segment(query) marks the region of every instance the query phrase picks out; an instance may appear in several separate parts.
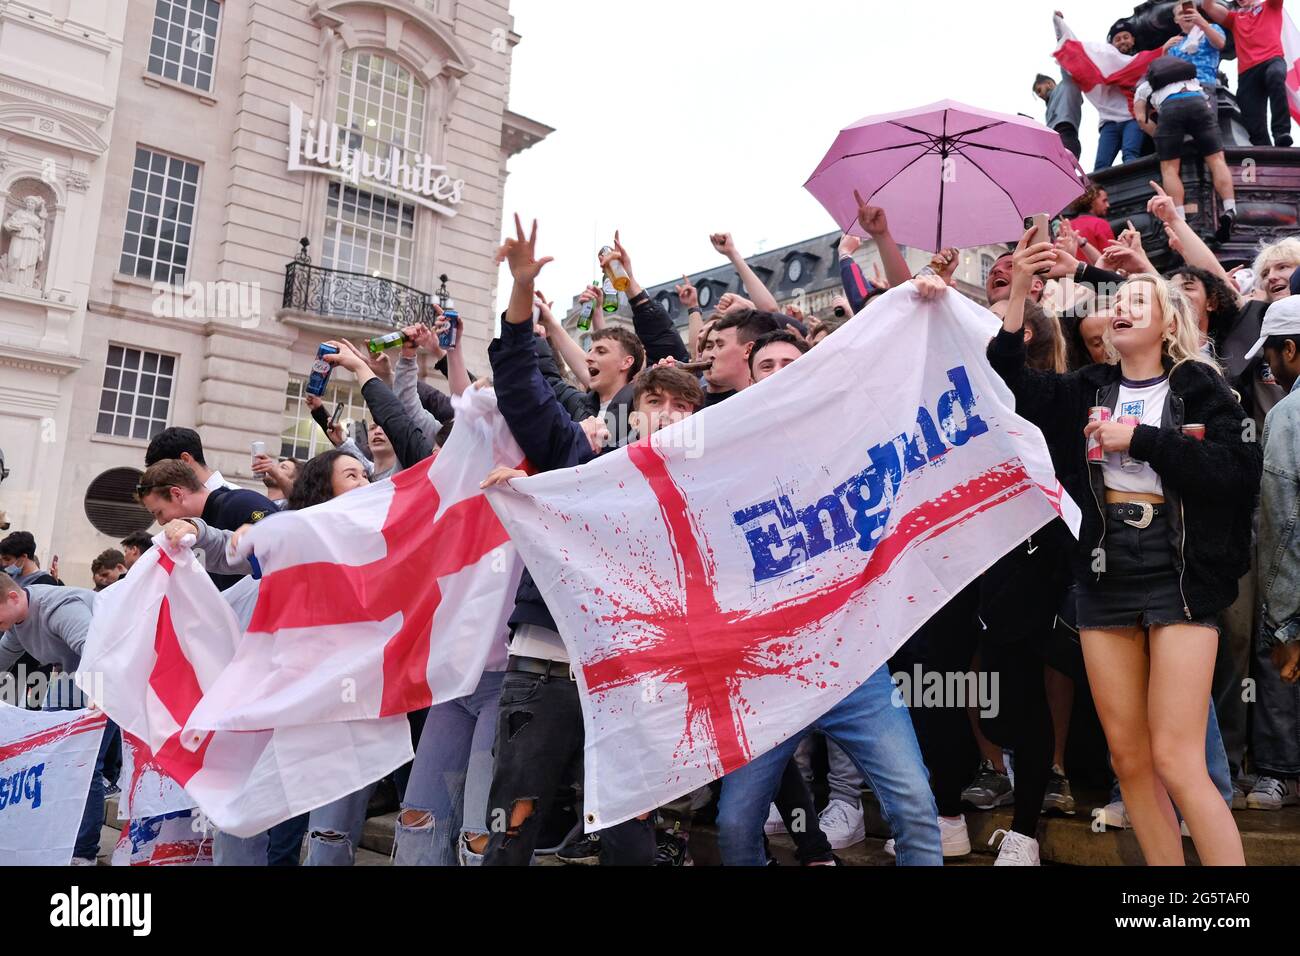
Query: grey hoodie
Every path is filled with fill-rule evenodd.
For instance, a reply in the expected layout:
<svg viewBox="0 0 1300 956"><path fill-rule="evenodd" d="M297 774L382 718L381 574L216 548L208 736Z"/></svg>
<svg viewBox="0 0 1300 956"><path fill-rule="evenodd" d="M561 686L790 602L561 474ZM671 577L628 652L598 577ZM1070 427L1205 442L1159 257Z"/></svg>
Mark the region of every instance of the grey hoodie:
<svg viewBox="0 0 1300 956"><path fill-rule="evenodd" d="M87 589L49 585L33 585L25 589L29 606L27 618L0 637L0 670L6 670L14 665L26 652L42 664L59 664L64 672L73 672L78 669L82 652L91 621L96 594Z"/></svg>

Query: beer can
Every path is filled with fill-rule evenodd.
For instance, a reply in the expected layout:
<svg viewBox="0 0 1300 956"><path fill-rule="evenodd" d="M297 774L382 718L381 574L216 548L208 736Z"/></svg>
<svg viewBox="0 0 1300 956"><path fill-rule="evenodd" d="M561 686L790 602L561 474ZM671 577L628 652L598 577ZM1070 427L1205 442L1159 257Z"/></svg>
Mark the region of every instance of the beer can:
<svg viewBox="0 0 1300 956"><path fill-rule="evenodd" d="M1204 441L1206 433L1206 426L1202 424L1189 424L1184 426L1182 430L1185 435L1199 441Z"/></svg>
<svg viewBox="0 0 1300 956"><path fill-rule="evenodd" d="M312 367L311 374L305 388L306 393L318 397L323 397L334 367L324 360L327 355L337 355L339 352L338 348L325 344L320 344L317 355Z"/></svg>
<svg viewBox="0 0 1300 956"><path fill-rule="evenodd" d="M251 443L251 451L253 459L266 454L266 443L262 441L256 441Z"/></svg>
<svg viewBox="0 0 1300 956"><path fill-rule="evenodd" d="M458 311L450 303L442 315L448 323L446 329L438 334L439 346L445 350L456 347L459 337L460 321Z"/></svg>
<svg viewBox="0 0 1300 956"><path fill-rule="evenodd" d="M1087 462L1099 465L1105 461L1105 454L1100 443L1094 436L1088 439L1087 450ZM1111 411L1107 406L1092 407L1089 411L1089 423L1111 421Z"/></svg>

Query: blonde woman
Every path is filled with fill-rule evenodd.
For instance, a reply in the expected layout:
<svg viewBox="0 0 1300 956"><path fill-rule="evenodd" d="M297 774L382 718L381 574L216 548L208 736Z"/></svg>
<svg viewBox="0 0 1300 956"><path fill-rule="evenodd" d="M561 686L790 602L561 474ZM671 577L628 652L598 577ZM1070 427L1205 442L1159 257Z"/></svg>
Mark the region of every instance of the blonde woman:
<svg viewBox="0 0 1300 956"><path fill-rule="evenodd" d="M1198 327L1181 292L1157 276L1143 275L1126 280L1115 297L1104 347L1115 361L1064 374L1027 368L1022 330L1025 301L1034 275L1054 260L1050 244L1031 245L1028 232L1016 251L1011 304L989 356L994 367L1016 394L1018 410L1042 429L1058 463L1067 463L1060 477L1084 513L1073 562L1078 589L1078 620L1088 675L1130 819L1148 865L1182 865L1184 858L1175 806L1187 824L1203 865L1244 865L1241 840L1230 811L1208 775L1205 754L1209 699L1218 641L1217 614L1235 600L1238 578L1248 569L1251 514L1262 474L1262 456L1246 414L1218 368L1201 351ZM1089 421L1094 407L1110 409L1109 421ZM1099 446L1101 461L1089 461L1088 443Z"/></svg>

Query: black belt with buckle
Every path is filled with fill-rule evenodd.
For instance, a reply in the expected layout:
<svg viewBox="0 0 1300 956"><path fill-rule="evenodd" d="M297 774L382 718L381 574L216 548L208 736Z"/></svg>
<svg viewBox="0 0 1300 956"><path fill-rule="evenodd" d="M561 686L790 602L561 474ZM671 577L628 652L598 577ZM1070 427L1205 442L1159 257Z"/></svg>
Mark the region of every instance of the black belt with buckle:
<svg viewBox="0 0 1300 956"><path fill-rule="evenodd" d="M1166 514L1166 504L1156 504L1132 502L1107 504L1107 513L1110 518L1124 522L1138 529L1145 529L1149 527L1155 518L1162 517Z"/></svg>
<svg viewBox="0 0 1300 956"><path fill-rule="evenodd" d="M507 663L507 672L517 672L538 675L548 679L555 676L576 682L576 677L568 662L554 661L527 657L509 656Z"/></svg>

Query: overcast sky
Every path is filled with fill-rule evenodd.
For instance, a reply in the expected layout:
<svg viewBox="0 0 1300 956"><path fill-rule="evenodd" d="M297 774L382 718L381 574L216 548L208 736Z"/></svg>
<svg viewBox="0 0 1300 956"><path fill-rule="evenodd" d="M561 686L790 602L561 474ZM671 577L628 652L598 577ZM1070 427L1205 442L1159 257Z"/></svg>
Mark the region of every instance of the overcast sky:
<svg viewBox="0 0 1300 956"><path fill-rule="evenodd" d="M1103 39L1110 24L1132 10L1132 4L1041 0L924 0L797 3L789 0L658 0L654 4L562 0L511 0L521 43L515 48L510 108L557 129L548 139L512 159L505 195L506 226L515 212L539 221L539 253L556 257L538 283L554 301L567 303L596 273L596 249L620 228L639 280L647 286L723 263L706 238L711 231L731 231L745 256L828 232L837 227L803 185L841 128L865 116L913 108L949 97L985 109L1044 117L1044 106L1030 88L1037 72L1060 76L1051 54L1055 44L1051 12L1059 7L1080 39ZM1084 102L1083 168L1091 170L1097 139L1096 112ZM508 296L509 274L502 268L498 298ZM1225 69L1235 85L1235 61Z"/></svg>

